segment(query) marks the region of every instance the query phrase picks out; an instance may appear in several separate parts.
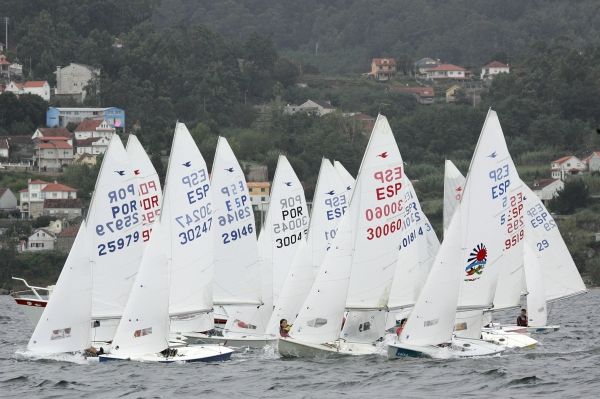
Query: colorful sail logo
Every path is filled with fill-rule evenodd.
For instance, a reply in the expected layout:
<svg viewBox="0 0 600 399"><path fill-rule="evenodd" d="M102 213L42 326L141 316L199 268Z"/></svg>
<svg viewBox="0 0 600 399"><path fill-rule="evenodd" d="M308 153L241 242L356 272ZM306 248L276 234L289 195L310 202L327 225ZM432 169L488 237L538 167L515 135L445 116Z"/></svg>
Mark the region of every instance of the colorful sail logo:
<svg viewBox="0 0 600 399"><path fill-rule="evenodd" d="M467 261L469 263L465 270L466 272L466 276L465 281L474 281L480 278L484 268L487 262L487 250L484 244L479 244L471 252Z"/></svg>

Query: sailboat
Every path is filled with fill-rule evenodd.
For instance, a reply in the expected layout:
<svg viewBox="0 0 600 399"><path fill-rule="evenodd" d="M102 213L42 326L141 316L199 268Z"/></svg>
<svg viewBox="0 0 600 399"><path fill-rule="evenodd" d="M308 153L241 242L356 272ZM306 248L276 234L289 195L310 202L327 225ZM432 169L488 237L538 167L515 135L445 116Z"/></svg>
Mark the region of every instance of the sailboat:
<svg viewBox="0 0 600 399"><path fill-rule="evenodd" d="M213 342L217 339L225 345L261 348L273 341L278 339L278 334L270 334L265 330L273 311L273 305L280 293L284 280L293 261L294 255L301 242L305 239L310 219L304 194L304 189L285 155L280 155L272 185L270 200L266 218L258 239L258 250L262 300L263 306L234 306L228 308L228 319L224 329L222 338L214 338L208 342Z"/></svg>
<svg viewBox="0 0 600 399"><path fill-rule="evenodd" d="M344 343L340 336L345 310L385 310L386 308L396 263L404 212L403 163L395 140L386 118L380 115L377 120L360 168L347 212L343 216L335 238L326 254L310 292L290 332L290 338L279 339L279 353L284 356L312 356L328 352L349 353L354 354L373 353L372 345Z"/></svg>
<svg viewBox="0 0 600 399"><path fill-rule="evenodd" d="M350 199L349 195L353 185L347 176L342 177L328 159L323 157L314 195L312 212L308 230L308 236L300 242L279 297L267 326L267 333L279 335L280 319L286 319L289 325L293 324L298 313L307 297L314 282L316 272L319 268L326 253L330 247L336 235L338 223L347 210Z"/></svg>
<svg viewBox="0 0 600 399"><path fill-rule="evenodd" d="M76 238L52 295L26 349L32 353L51 354L79 351L89 348L106 320L118 322L123 310L120 306L127 301L131 286L130 276L136 273L139 263L138 257L142 250L141 219L138 208L138 195L134 173L119 137L115 135L110 141L98 177L86 220L81 225ZM97 287L103 280L109 287ZM110 333L110 327L104 331Z"/></svg>
<svg viewBox="0 0 600 399"><path fill-rule="evenodd" d="M225 137L219 137L211 175L211 183L213 190L214 211L215 257L215 269L213 299L214 306L243 307L257 308L263 305L260 275L260 265L254 215L244 173ZM183 334L187 337L195 338L197 342L226 344L228 346L241 346L248 343L244 341L238 341L230 337L193 332ZM259 340L263 345L265 340Z"/></svg>
<svg viewBox="0 0 600 399"><path fill-rule="evenodd" d="M476 310L491 306L497 276L505 248L504 229L500 222L500 215L507 207L506 199L511 178L517 175L508 153L498 118L495 112L490 109L485 122L469 170L459 207L455 211L429 276L397 342L388 345L388 354L390 358L410 356L450 354L457 357L488 355L503 352L503 347L475 338L459 338L454 335L458 306L462 306L462 310ZM515 241L522 239L517 233Z"/></svg>

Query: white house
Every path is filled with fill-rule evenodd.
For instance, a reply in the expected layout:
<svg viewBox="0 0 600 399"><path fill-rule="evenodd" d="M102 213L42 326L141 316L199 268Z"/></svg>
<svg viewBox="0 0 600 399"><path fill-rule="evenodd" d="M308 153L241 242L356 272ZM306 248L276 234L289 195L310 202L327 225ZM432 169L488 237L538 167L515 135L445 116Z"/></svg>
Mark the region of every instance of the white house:
<svg viewBox="0 0 600 399"><path fill-rule="evenodd" d="M77 145L77 154L81 155L82 154L87 153L93 155L104 154L107 150L110 139L105 137L93 137L95 138L90 138L78 140Z"/></svg>
<svg viewBox="0 0 600 399"><path fill-rule="evenodd" d="M316 100L309 100L302 104L298 108L298 112L302 112L313 113L318 115L322 115L334 112L336 108L330 104L330 101Z"/></svg>
<svg viewBox="0 0 600 399"><path fill-rule="evenodd" d="M19 190L21 211L23 218L36 217L43 214L44 200L47 199L75 199L77 196L77 190L61 184L58 184L55 180L54 183L50 183L40 180L31 181L29 178L28 189Z"/></svg>
<svg viewBox="0 0 600 399"><path fill-rule="evenodd" d="M5 87L4 91L7 92L12 92L16 95L25 93L24 92L24 88L22 84L16 83L13 81L12 81Z"/></svg>
<svg viewBox="0 0 600 399"><path fill-rule="evenodd" d="M25 83L24 88L24 92L27 93L36 94L43 98L46 101L50 100L50 87L47 81L30 81Z"/></svg>
<svg viewBox="0 0 600 399"><path fill-rule="evenodd" d="M75 130L75 136L77 140L78 140L96 137L104 137L110 139L114 133L115 133L116 129L112 127L104 120L83 120Z"/></svg>
<svg viewBox="0 0 600 399"><path fill-rule="evenodd" d="M593 152L592 154L584 159L584 161L586 164L589 171L592 172L596 171L600 171L600 152Z"/></svg>
<svg viewBox="0 0 600 399"><path fill-rule="evenodd" d="M267 211L270 200L270 182L248 182L247 185L250 198L252 206L255 211Z"/></svg>
<svg viewBox="0 0 600 399"><path fill-rule="evenodd" d="M546 207L550 201L558 195L558 191L564 189L564 182L559 179L541 179L540 181L536 180L527 186L545 203Z"/></svg>
<svg viewBox="0 0 600 399"><path fill-rule="evenodd" d="M86 93L84 87L88 85L93 76L100 74L100 70L84 64L71 63L68 67L64 67L57 66L56 77L56 94L69 94L81 102L85 99Z"/></svg>
<svg viewBox="0 0 600 399"><path fill-rule="evenodd" d="M435 81L450 79L457 80L471 80L467 75L470 71L452 64L441 64L441 65L427 70L427 79Z"/></svg>
<svg viewBox="0 0 600 399"><path fill-rule="evenodd" d="M504 64L497 61L494 61L482 67L481 75L481 79L492 79L500 73L509 73L509 66Z"/></svg>
<svg viewBox="0 0 600 399"><path fill-rule="evenodd" d="M38 229L23 243L21 249L23 252L28 251L28 252L54 250L56 237L55 234L45 229Z"/></svg>
<svg viewBox="0 0 600 399"><path fill-rule="evenodd" d="M0 210L10 210L12 211L17 209L17 199L16 197L9 188L0 188Z"/></svg>
<svg viewBox="0 0 600 399"><path fill-rule="evenodd" d="M584 170L586 169L585 163L576 157L574 156L566 156L551 162L551 175L553 179L560 179L565 181L568 176L582 175Z"/></svg>

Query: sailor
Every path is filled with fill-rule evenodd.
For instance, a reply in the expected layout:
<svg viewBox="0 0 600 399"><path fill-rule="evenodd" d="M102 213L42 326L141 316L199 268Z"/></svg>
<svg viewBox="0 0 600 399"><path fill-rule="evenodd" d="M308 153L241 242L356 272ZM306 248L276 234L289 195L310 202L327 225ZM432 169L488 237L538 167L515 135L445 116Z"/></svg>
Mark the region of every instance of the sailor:
<svg viewBox="0 0 600 399"><path fill-rule="evenodd" d="M526 311L526 309L521 309L521 316L520 314L517 318L517 326L521 326L526 327L528 326L528 321Z"/></svg>
<svg viewBox="0 0 600 399"><path fill-rule="evenodd" d="M93 347L89 347L91 348L88 348L83 351L83 355L86 357L96 357L104 354L104 351L102 347L101 346L99 350Z"/></svg>
<svg viewBox="0 0 600 399"><path fill-rule="evenodd" d="M285 338L290 337L289 334L289 332L292 326L287 324L287 320L285 319L281 319L280 322L280 335Z"/></svg>
<svg viewBox="0 0 600 399"><path fill-rule="evenodd" d="M396 334L399 340L400 335L402 332L403 328L404 328L407 321L407 318L403 318L400 323L400 327L396 330Z"/></svg>

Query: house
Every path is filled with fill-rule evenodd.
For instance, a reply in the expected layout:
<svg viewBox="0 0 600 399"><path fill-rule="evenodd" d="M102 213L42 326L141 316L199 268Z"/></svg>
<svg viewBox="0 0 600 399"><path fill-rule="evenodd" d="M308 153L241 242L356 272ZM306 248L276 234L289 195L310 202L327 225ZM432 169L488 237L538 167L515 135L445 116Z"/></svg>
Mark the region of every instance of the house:
<svg viewBox="0 0 600 399"><path fill-rule="evenodd" d="M67 142L72 146L73 144L73 140L74 134L69 131L63 127L56 127L52 128L38 128L31 137L35 143L35 139L40 138L68 138Z"/></svg>
<svg viewBox="0 0 600 399"><path fill-rule="evenodd" d="M4 90L6 92L11 92L15 94L16 95L23 94L24 92L24 88L22 84L11 81L6 87Z"/></svg>
<svg viewBox="0 0 600 399"><path fill-rule="evenodd" d="M98 137L104 137L110 139L114 133L115 133L116 129L110 126L107 121L103 120L98 120L88 119L81 122L75 130L75 136L77 140Z"/></svg>
<svg viewBox="0 0 600 399"><path fill-rule="evenodd" d="M45 229L37 229L27 240L22 243L21 252L28 252L43 251L54 250L56 237L55 234Z"/></svg>
<svg viewBox="0 0 600 399"><path fill-rule="evenodd" d="M2 54L0 54L0 75L2 75L6 77L7 79L9 76L9 68L11 64L10 62L6 60L6 56Z"/></svg>
<svg viewBox="0 0 600 399"><path fill-rule="evenodd" d="M470 78L466 76L470 71L452 64L442 64L427 70L427 79L435 81L448 80L470 80Z"/></svg>
<svg viewBox="0 0 600 399"><path fill-rule="evenodd" d="M585 163L576 157L574 156L566 156L551 162L551 175L553 179L559 179L565 181L569 177L575 176L582 175L585 168Z"/></svg>
<svg viewBox="0 0 600 399"><path fill-rule="evenodd" d="M6 140L9 148L9 156L11 160L15 160L23 162L31 162L33 159L33 149L34 143L30 136L0 136L0 141Z"/></svg>
<svg viewBox="0 0 600 399"><path fill-rule="evenodd" d="M448 103L453 102L456 100L455 95L456 91L460 89L460 86L456 85L454 85L446 91L446 102Z"/></svg>
<svg viewBox="0 0 600 399"><path fill-rule="evenodd" d="M74 147L68 143L68 139L60 137L54 138L45 138L41 137L36 139L37 143L34 144L34 161L38 168L49 168L58 169L64 166L70 165L74 160Z"/></svg>
<svg viewBox="0 0 600 399"><path fill-rule="evenodd" d="M435 93L433 87L415 87L397 86L393 86L389 88L391 90L405 92L413 94L417 100L420 104L429 105L434 103Z"/></svg>
<svg viewBox="0 0 600 399"><path fill-rule="evenodd" d="M50 87L47 81L30 81L25 83L24 88L24 92L27 93L36 94L43 98L44 100L49 101L50 99Z"/></svg>
<svg viewBox="0 0 600 399"><path fill-rule="evenodd" d="M482 67L481 75L481 79L492 79L500 73L509 73L509 66L497 61L494 61Z"/></svg>
<svg viewBox="0 0 600 399"><path fill-rule="evenodd" d="M48 216L57 217L63 219L73 219L82 216L83 212L83 204L80 198L68 199L51 199L45 198L43 205L43 215Z"/></svg>
<svg viewBox="0 0 600 399"><path fill-rule="evenodd" d="M110 139L103 137L97 137L93 138L78 140L77 145L77 154L80 155L86 153L93 155L104 154L107 150Z"/></svg>
<svg viewBox="0 0 600 399"><path fill-rule="evenodd" d="M293 114L299 111L300 111L300 106L296 104L289 104L284 107L284 113L289 114Z"/></svg>
<svg viewBox="0 0 600 399"><path fill-rule="evenodd" d="M122 109L114 107L104 108L75 108L51 107L47 110L46 119L46 125L50 127L65 127L68 123L73 122L79 124L86 119L99 120L104 120L113 128L124 128L125 124L125 111Z"/></svg>
<svg viewBox="0 0 600 399"><path fill-rule="evenodd" d="M50 222L49 226L45 228L47 230L55 234L55 235L59 234L63 231L66 226L67 222L62 220L63 219L57 219L57 220Z"/></svg>
<svg viewBox="0 0 600 399"><path fill-rule="evenodd" d="M434 68L440 65L441 64L440 62L427 57L420 60L416 63L416 67L418 71L419 74L426 74L429 69Z"/></svg>
<svg viewBox="0 0 600 399"><path fill-rule="evenodd" d="M72 247L76 237L79 230L79 226L71 226L63 230L57 237L57 251L64 253L69 253Z"/></svg>
<svg viewBox="0 0 600 399"><path fill-rule="evenodd" d="M548 206L549 202L558 195L558 191L564 189L564 182L559 179L542 179L536 180L531 184L527 184L530 189L539 197L546 206Z"/></svg>
<svg viewBox="0 0 600 399"><path fill-rule="evenodd" d="M335 112L336 108L330 104L330 101L318 100L309 100L299 106L299 111L304 112L316 114L321 116L330 113Z"/></svg>
<svg viewBox="0 0 600 399"><path fill-rule="evenodd" d="M18 209L17 201L16 197L9 188L0 188L0 210L7 211L12 211Z"/></svg>
<svg viewBox="0 0 600 399"><path fill-rule="evenodd" d="M9 67L9 75L11 79L14 79L16 76L18 80L22 79L23 73L22 71L23 69L22 65L18 63L12 63Z"/></svg>
<svg viewBox="0 0 600 399"><path fill-rule="evenodd" d="M587 167L590 172L599 171L600 171L600 152L594 152L589 156L587 157L583 160L587 166Z"/></svg>
<svg viewBox="0 0 600 399"><path fill-rule="evenodd" d="M389 80L393 76L395 76L397 72L395 60L392 58L373 58L371 64L371 72L362 74L363 76L376 79L382 81Z"/></svg>
<svg viewBox="0 0 600 399"><path fill-rule="evenodd" d="M100 74L100 70L84 64L72 63L68 66L63 68L64 67L57 66L56 75L56 95L69 95L82 103L86 96L85 86L89 85L92 78Z"/></svg>
<svg viewBox="0 0 600 399"><path fill-rule="evenodd" d="M5 138L0 138L0 158L3 158L8 159L10 154L9 150L10 148L8 140Z"/></svg>
<svg viewBox="0 0 600 399"><path fill-rule="evenodd" d="M29 178L28 184L28 188L19 191L20 197L20 208L23 218L32 218L37 217L43 214L44 199L73 199L77 198L77 190L61 184L58 184L55 180L54 183L50 183L40 180L31 181Z"/></svg>
<svg viewBox="0 0 600 399"><path fill-rule="evenodd" d="M270 202L270 182L248 182L247 185L250 196L252 206L255 211L267 211L268 207L267 203Z"/></svg>
<svg viewBox="0 0 600 399"><path fill-rule="evenodd" d="M76 159L73 163L80 164L84 164L89 166L91 165L95 165L97 161L96 162L96 157L88 153L84 153L80 155L76 155Z"/></svg>

